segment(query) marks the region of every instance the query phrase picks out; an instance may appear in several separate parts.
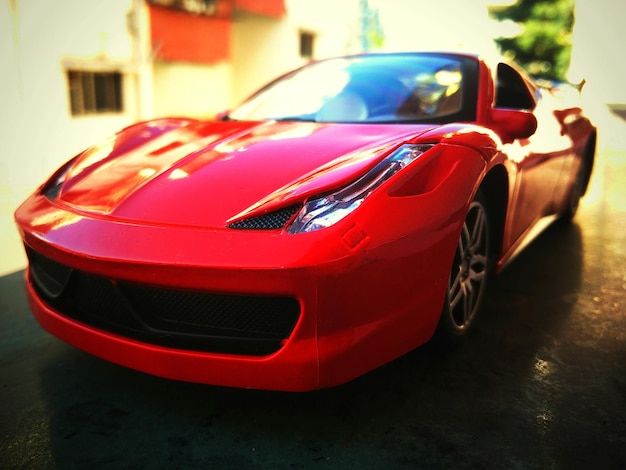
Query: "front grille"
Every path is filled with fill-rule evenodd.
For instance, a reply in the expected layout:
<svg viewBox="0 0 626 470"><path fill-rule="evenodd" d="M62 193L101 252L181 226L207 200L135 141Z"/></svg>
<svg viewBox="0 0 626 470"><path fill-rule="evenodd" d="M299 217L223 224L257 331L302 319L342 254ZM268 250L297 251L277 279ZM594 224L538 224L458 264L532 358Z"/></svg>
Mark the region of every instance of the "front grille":
<svg viewBox="0 0 626 470"><path fill-rule="evenodd" d="M106 331L153 344L181 349L261 356L277 351L292 331L300 315L300 303L292 297L230 295L163 288L115 280L66 267L47 258L27 248L34 288L41 298L59 313L78 321ZM56 289L52 296L51 287ZM35 274L45 272L45 276Z"/></svg>
<svg viewBox="0 0 626 470"><path fill-rule="evenodd" d="M275 230L284 227L289 221L300 209L302 205L298 205L294 206L291 206L264 214L262 215L239 221L229 225L228 227L233 229L248 230Z"/></svg>
<svg viewBox="0 0 626 470"><path fill-rule="evenodd" d="M72 271L71 269L63 265L45 257L31 250L27 250L27 254L30 262L32 277L37 283L41 290L45 292L46 296L53 298L58 297L63 291L66 286Z"/></svg>
<svg viewBox="0 0 626 470"><path fill-rule="evenodd" d="M299 308L298 302L293 298L279 297L238 296L177 291L134 284L123 284L119 286L134 309L145 311L150 323L162 329L182 331L193 333L225 334L231 336L236 336L245 324L246 335L262 338L266 337L282 340L292 329L297 316L289 315L276 315L276 312L297 312Z"/></svg>

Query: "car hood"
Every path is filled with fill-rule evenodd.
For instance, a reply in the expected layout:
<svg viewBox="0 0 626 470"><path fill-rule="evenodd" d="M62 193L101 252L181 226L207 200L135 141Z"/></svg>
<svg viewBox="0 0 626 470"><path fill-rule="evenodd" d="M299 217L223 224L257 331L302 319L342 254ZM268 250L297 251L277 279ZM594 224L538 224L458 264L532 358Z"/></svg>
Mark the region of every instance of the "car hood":
<svg viewBox="0 0 626 470"><path fill-rule="evenodd" d="M325 124L302 122L214 122L168 119L148 122L129 127L101 145L92 148L77 157L66 170L66 176L57 197L59 202L82 212L102 214L121 220L159 224L174 224L221 228L234 220L265 213L274 209L300 202L309 196L343 185L357 177L394 147L430 129L432 125Z"/></svg>

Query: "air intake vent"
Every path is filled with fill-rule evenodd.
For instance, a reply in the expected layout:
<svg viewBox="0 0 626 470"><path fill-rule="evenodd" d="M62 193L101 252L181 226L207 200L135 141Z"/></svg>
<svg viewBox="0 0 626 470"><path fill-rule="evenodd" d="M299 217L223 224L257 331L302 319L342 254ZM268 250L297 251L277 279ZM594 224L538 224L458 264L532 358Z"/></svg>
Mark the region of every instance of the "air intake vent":
<svg viewBox="0 0 626 470"><path fill-rule="evenodd" d="M242 220L229 225L229 228L241 230L276 230L285 226L289 220L300 210L301 205L294 205L256 217Z"/></svg>
<svg viewBox="0 0 626 470"><path fill-rule="evenodd" d="M30 270L33 286L41 299L55 309L57 313L86 325L147 343L180 349L257 356L268 355L280 349L291 334L300 316L300 303L293 297L198 292L150 286L116 280L70 268L48 258L27 247L30 263Z"/></svg>

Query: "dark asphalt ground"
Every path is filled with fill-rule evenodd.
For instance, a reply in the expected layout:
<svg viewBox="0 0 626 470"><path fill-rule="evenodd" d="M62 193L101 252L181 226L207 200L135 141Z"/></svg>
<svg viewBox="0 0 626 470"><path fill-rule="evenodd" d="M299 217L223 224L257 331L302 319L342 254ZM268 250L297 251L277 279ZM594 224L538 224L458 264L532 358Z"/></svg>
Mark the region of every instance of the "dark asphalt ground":
<svg viewBox="0 0 626 470"><path fill-rule="evenodd" d="M605 151L599 156L591 190L572 225L555 224L541 236L492 284L486 310L473 337L447 354L428 345L345 386L306 394L292 394L229 389L164 380L112 365L66 345L43 331L30 315L23 288L23 271L0 277L0 468L127 469L194 468L219 469L384 469L476 468L497 469L609 469L626 467L626 151Z"/></svg>

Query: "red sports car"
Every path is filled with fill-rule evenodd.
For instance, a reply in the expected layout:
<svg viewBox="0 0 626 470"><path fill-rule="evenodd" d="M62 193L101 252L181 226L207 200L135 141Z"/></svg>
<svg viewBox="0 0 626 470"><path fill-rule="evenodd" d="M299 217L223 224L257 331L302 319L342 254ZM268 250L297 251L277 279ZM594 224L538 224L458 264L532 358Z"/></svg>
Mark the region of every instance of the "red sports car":
<svg viewBox="0 0 626 470"><path fill-rule="evenodd" d="M227 386L299 391L338 385L390 361L428 341L435 334L452 341L464 336L474 323L490 273L496 273L552 219L572 217L589 181L595 153L596 129L577 107L551 89L541 87L511 63L490 63L478 55L442 53L401 53L350 56L311 63L270 83L230 113L212 121L170 118L135 124L70 160L19 207L15 214L30 262L26 275L30 306L41 325L62 340L108 361L167 378Z"/></svg>

